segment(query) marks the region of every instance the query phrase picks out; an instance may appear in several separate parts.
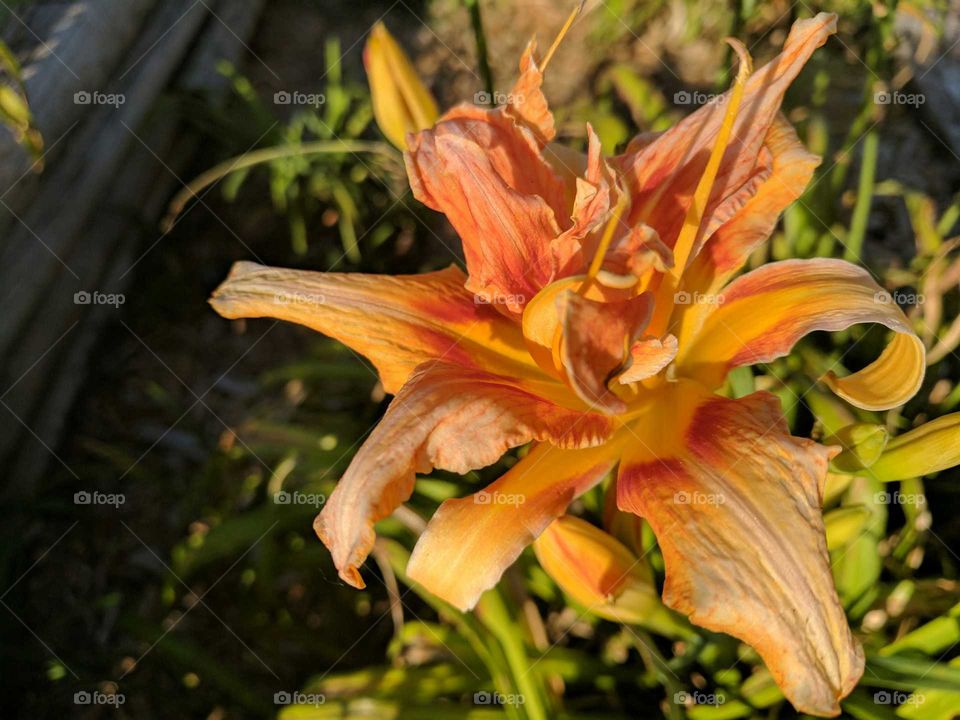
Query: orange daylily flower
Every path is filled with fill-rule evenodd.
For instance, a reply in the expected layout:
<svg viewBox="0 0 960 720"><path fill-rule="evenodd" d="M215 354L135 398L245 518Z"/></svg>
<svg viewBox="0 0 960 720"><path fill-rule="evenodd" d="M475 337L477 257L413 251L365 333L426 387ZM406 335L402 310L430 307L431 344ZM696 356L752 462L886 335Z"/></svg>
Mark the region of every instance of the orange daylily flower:
<svg viewBox="0 0 960 720"><path fill-rule="evenodd" d="M448 217L463 242L467 268L401 277L305 272L238 263L211 301L225 318L272 317L297 322L338 339L372 360L394 401L351 463L314 525L346 583L364 587L359 568L375 543L374 525L411 496L416 475L438 468L461 473L494 463L507 449L534 442L531 451L482 492L443 503L418 541L408 568L409 577L459 608L468 609L576 498L616 468L618 508L645 517L658 539L667 566L663 602L705 628L731 634L756 648L792 705L803 712L832 717L863 672L863 651L850 632L831 577L821 506L828 461L839 450L790 435L777 397L763 391L735 400L716 394L730 369L783 357L806 333L878 322L896 333L876 362L850 376L825 378L828 387L857 407L881 410L902 404L918 390L923 375L924 348L896 304L877 302L881 288L859 267L833 258L775 262L731 280L755 248L769 237L782 210L801 194L820 159L807 152L779 110L784 93L810 56L835 30L835 15L822 14L794 25L780 56L753 73L742 45L738 78L729 92L658 136L640 136L618 157L604 158L592 129L585 156L557 146L533 43L523 54L511 104L491 110L462 104L410 139L405 159L415 197Z"/></svg>

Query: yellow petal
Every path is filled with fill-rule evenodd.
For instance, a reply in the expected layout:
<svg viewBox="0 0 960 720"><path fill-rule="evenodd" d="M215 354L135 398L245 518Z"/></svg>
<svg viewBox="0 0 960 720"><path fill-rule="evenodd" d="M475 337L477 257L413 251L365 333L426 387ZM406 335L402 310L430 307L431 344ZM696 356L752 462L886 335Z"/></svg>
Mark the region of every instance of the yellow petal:
<svg viewBox="0 0 960 720"><path fill-rule="evenodd" d="M314 523L315 531L330 551L342 579L356 587L364 587L358 568L370 551L375 539L374 524L394 511L413 491L416 473L426 473L436 468L462 473L492 464L508 449L536 440L548 440L558 446L574 448L600 445L610 434L613 423L604 416L567 409L521 388L517 379L472 370L448 363L431 361L419 367L393 400L386 414L363 444Z"/></svg>
<svg viewBox="0 0 960 720"><path fill-rule="evenodd" d="M840 699L850 692L863 671L863 655L848 626L832 580L820 507L823 484L831 451L808 440L790 436L777 397L761 392L736 400L714 396L693 382L678 382L653 393L648 410L631 425L638 437L622 458L617 485L620 508L642 515L651 525L663 552L667 575L662 596L667 606L689 615L692 622L715 631L726 632L755 647L786 696L799 711L822 716L838 715Z"/></svg>
<svg viewBox="0 0 960 720"><path fill-rule="evenodd" d="M883 410L903 404L919 390L925 371L925 350L903 313L865 270L842 260L816 259L812 260L789 260L767 264L735 280L721 292L718 303L693 338L681 338L677 372L717 388L731 368L767 362L788 354L795 343L805 335L816 330L838 331L858 323L879 323L898 333L877 360L860 371L844 378L829 375L825 380L836 393L852 404L868 410Z"/></svg>
<svg viewBox="0 0 960 720"><path fill-rule="evenodd" d="M852 404L868 410L884 410L901 405L914 396L922 383L926 367L925 348L920 338L911 332L896 334L877 360L862 370L845 377L838 377L831 371L823 380L835 393Z"/></svg>
<svg viewBox="0 0 960 720"><path fill-rule="evenodd" d="M960 464L960 413L954 413L936 419L891 440L877 461L870 466L868 474L876 479L888 482L923 476L949 468Z"/></svg>
<svg viewBox="0 0 960 720"><path fill-rule="evenodd" d="M432 593L463 610L473 607L483 592L496 584L502 574L553 520L565 512L570 502L602 479L615 466L618 443L613 441L605 446L579 450L562 450L548 443L540 443L499 479L479 492L464 498L447 500L441 506L418 541L407 569L408 575Z"/></svg>
<svg viewBox="0 0 960 720"><path fill-rule="evenodd" d="M523 377L543 376L530 358L518 327L488 305L482 304L463 288L466 276L454 266L437 272L406 276L328 273L272 268L248 262L236 262L226 280L214 292L210 301L216 312L230 319L268 317L299 323L338 340L370 359L379 372L387 393L396 393L416 366L431 358Z"/></svg>
<svg viewBox="0 0 960 720"><path fill-rule="evenodd" d="M382 22L378 22L371 31L364 50L364 62L369 81L375 117L382 132L396 147L403 149L407 148L406 134L432 127L439 115L436 102L417 74L409 59Z"/></svg>

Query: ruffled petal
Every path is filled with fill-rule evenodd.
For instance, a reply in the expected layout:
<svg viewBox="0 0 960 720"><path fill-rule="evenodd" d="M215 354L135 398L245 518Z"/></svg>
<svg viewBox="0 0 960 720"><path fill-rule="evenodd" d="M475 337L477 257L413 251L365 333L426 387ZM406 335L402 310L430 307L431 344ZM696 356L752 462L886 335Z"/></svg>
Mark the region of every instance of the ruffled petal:
<svg viewBox="0 0 960 720"><path fill-rule="evenodd" d="M761 174L761 182L744 195L741 202L729 208L731 216L722 220L715 232L708 236L701 251L684 273L684 288L689 292L713 293L744 265L752 252L770 237L782 212L803 193L820 161L819 157L806 150L792 126L782 114L778 114L766 134L763 147L768 154L767 171Z"/></svg>
<svg viewBox="0 0 960 720"><path fill-rule="evenodd" d="M532 39L525 48L520 61L520 74L511 91L504 111L532 132L540 145L544 146L553 140L556 135L553 116L549 109L548 103L542 90L543 74L539 68L536 53L537 42Z"/></svg>
<svg viewBox="0 0 960 720"><path fill-rule="evenodd" d="M624 413L627 405L608 387L608 383L617 372L622 369L630 355L630 349L650 319L653 307L652 294L647 293L625 300L613 302L597 302L568 291L559 300L562 304L560 314L563 319L563 362L570 384L584 402L600 411L612 414Z"/></svg>
<svg viewBox="0 0 960 720"><path fill-rule="evenodd" d="M657 374L673 361L678 351L678 341L675 336L668 334L662 338L650 337L643 338L635 342L631 348L631 365L619 375L618 380L621 384L625 384L650 378Z"/></svg>
<svg viewBox="0 0 960 720"><path fill-rule="evenodd" d="M408 575L431 592L462 610L473 608L482 593L497 583L503 573L516 559L554 520L565 512L570 502L601 480L614 466L621 443L608 443L600 447L578 450L564 450L543 442L535 447L503 476L480 492L463 498L447 500L440 506L417 543L407 569Z"/></svg>
<svg viewBox="0 0 960 720"><path fill-rule="evenodd" d="M925 372L925 350L903 313L889 295L877 285L867 271L853 264L837 259L789 260L768 264L737 279L724 290L700 330L690 339L681 336L678 372L715 387L721 383L729 370L738 366L771 361L789 353L794 344L805 335L816 330L837 331L858 323L879 323L896 332L894 339L875 362L858 372L840 379L831 374L824 378L833 391L857 407L873 410L887 409L903 404L919 390Z"/></svg>
<svg viewBox="0 0 960 720"><path fill-rule="evenodd" d="M673 248L690 203L722 124L730 91L648 143L640 144L641 150L622 159L622 163L633 200L630 225L643 221L655 228L666 245ZM821 13L814 18L795 23L780 55L751 76L747 83L728 147L717 174L704 215L723 218L744 202L743 190L757 187L757 173L763 169L762 148L769 129L776 116L786 90L815 50L836 30L836 15ZM705 235L717 226L705 221L694 244L695 253Z"/></svg>
<svg viewBox="0 0 960 720"><path fill-rule="evenodd" d="M337 339L369 359L378 368L386 392L395 393L419 364L437 358L471 367L525 376L542 377L525 348L522 334L515 325L487 305L481 303L464 289L465 275L455 267L422 275L403 276L327 273L272 268L248 262L236 262L226 280L214 292L210 301L216 311L226 318L270 317L298 323Z"/></svg>
<svg viewBox="0 0 960 720"><path fill-rule="evenodd" d="M565 186L542 156L534 136L502 112L462 106L447 114L435 127L411 138L410 148L405 157L409 180L415 197L429 207L445 214L462 240L469 277L467 289L484 296L506 312L516 314L553 276L555 265L551 244L560 234L565 211Z"/></svg>
<svg viewBox="0 0 960 720"><path fill-rule="evenodd" d="M419 367L393 400L383 419L363 444L314 523L316 533L330 550L341 577L356 588L365 586L357 570L371 550L375 539L374 523L392 513L413 491L416 473L425 474L436 468L461 473L492 464L508 449L539 439L567 449L600 445L612 432L612 420L598 414L569 409L537 394L514 378L494 375L443 362L429 362ZM555 382L540 389L550 391L549 385L565 390Z"/></svg>
<svg viewBox="0 0 960 720"><path fill-rule="evenodd" d="M623 455L617 485L619 507L643 516L651 524L664 555L667 574L662 597L669 607L689 615L694 624L735 636L756 648L787 698L799 711L821 716L838 715L839 701L850 692L863 672L863 651L850 632L832 580L821 510L822 489L832 451L808 440L790 436L776 396L759 392L736 401L715 396L694 383L683 382L666 389L633 426L638 438Z"/></svg>

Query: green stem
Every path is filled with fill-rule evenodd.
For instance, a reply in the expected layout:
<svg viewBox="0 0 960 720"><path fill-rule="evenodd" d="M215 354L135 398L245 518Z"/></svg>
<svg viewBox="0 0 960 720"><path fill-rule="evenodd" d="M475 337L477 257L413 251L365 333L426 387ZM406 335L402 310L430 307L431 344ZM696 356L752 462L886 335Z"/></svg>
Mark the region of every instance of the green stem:
<svg viewBox="0 0 960 720"><path fill-rule="evenodd" d="M875 179L879 142L878 133L874 130L870 130L865 137L856 203L854 209L843 258L854 263L859 261L866 230L874 192Z"/></svg>
<svg viewBox="0 0 960 720"><path fill-rule="evenodd" d="M476 44L478 67L483 85L492 105L493 103L494 91L493 78L488 59L486 38L483 26L479 0L464 0L469 11Z"/></svg>
<svg viewBox="0 0 960 720"><path fill-rule="evenodd" d="M277 146L259 149L229 159L211 168L198 176L179 192L170 203L167 214L160 225L164 233L171 229L176 218L182 211L186 204L201 191L227 175L256 165L288 157L315 154L348 153L358 153L362 152L377 153L393 158L396 154L385 143L365 141L322 140L311 142Z"/></svg>

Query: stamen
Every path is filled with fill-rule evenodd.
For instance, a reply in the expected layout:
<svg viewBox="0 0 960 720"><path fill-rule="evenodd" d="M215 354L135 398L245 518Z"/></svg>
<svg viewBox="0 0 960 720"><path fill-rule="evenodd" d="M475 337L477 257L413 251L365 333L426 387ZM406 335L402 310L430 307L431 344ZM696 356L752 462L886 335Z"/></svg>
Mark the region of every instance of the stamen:
<svg viewBox="0 0 960 720"><path fill-rule="evenodd" d="M576 19L582 11L585 4L586 0L582 0L568 17L546 54L540 66L541 73L545 73L548 65L563 39L573 24Z"/></svg>
<svg viewBox="0 0 960 720"><path fill-rule="evenodd" d="M726 151L742 98L746 82L752 71L752 60L746 48L738 41L728 38L727 41L739 56L740 60L737 77L731 91L723 121L707 164L696 189L674 248L674 266L669 273L678 281L686 267L701 225L706 208L723 156Z"/></svg>
<svg viewBox="0 0 960 720"><path fill-rule="evenodd" d="M648 331L654 334L666 332L674 303L673 298L688 263L703 221L709 199L721 162L730 142L730 138L742 99L746 83L752 71L752 59L747 49L738 41L728 37L727 41L738 55L740 60L737 76L731 89L724 117L706 166L696 188L679 234L673 248L674 264L668 273L657 278L648 288L656 291L655 310Z"/></svg>
<svg viewBox="0 0 960 720"><path fill-rule="evenodd" d="M599 244L587 272L587 279L578 291L581 295L585 295L592 282L600 271L604 259L611 243L614 233L626 210L627 205L626 194L621 194L610 218L605 228Z"/></svg>

